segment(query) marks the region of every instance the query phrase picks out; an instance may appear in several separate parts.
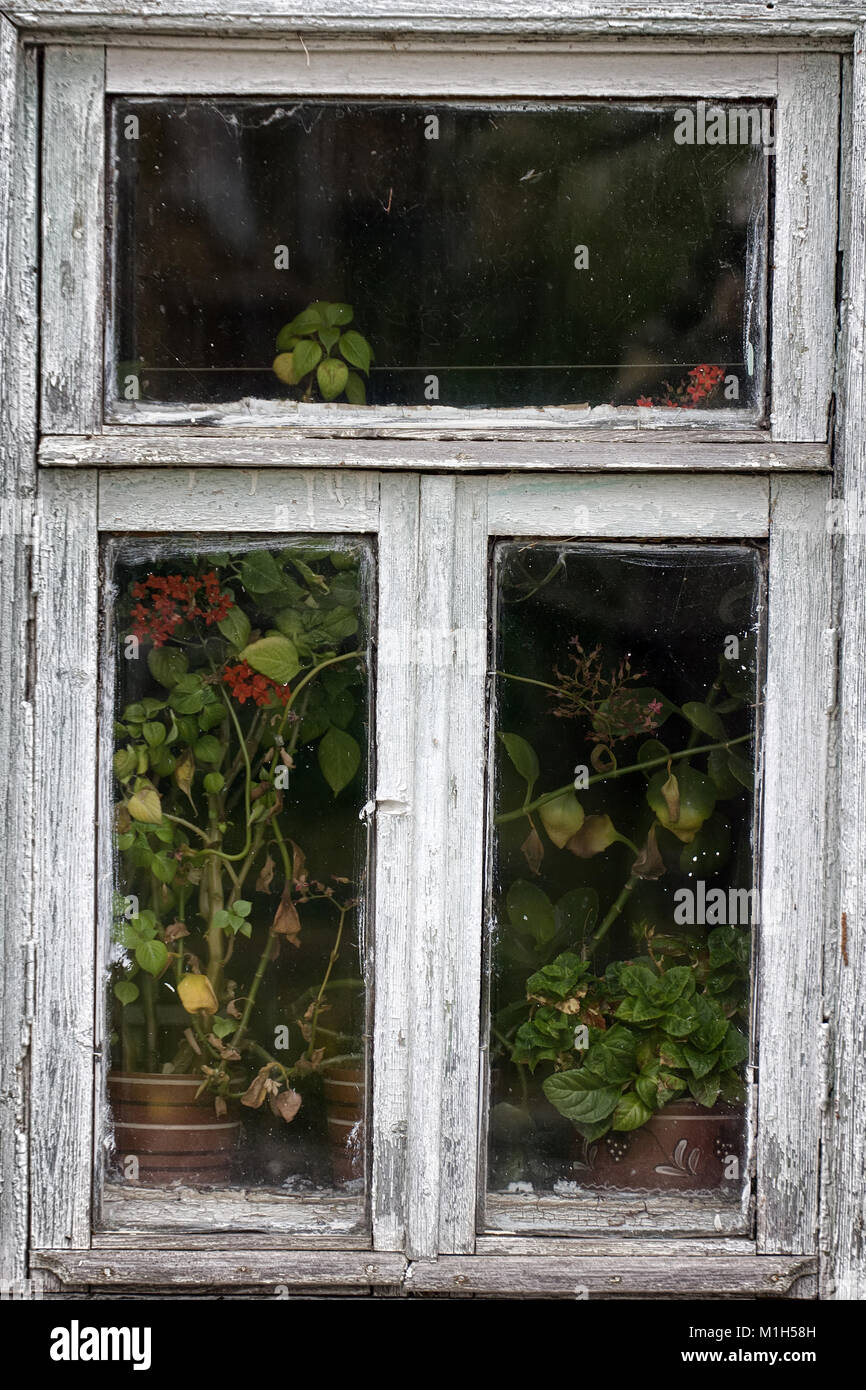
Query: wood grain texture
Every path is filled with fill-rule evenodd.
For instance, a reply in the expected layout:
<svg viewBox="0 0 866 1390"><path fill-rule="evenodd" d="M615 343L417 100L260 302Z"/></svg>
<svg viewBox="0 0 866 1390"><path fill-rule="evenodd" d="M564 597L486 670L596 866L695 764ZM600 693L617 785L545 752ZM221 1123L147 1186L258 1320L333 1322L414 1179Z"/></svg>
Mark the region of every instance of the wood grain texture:
<svg viewBox="0 0 866 1390"><path fill-rule="evenodd" d="M533 475L529 477L491 478L489 482L488 511L490 534L507 536L672 537L760 537L768 534L768 481L759 477L740 478L660 475L640 478L609 476L555 478Z"/></svg>
<svg viewBox="0 0 866 1390"><path fill-rule="evenodd" d="M585 98L614 95L622 98L688 96L720 99L776 95L778 65L775 55L761 53L715 54L579 53L570 45L432 43L386 47L342 40L307 44L306 53L299 43L264 52L164 48L112 47L107 54L106 89L127 96L173 93L244 96L291 92L293 96L349 94L423 97L443 95L443 71L447 71L447 96Z"/></svg>
<svg viewBox="0 0 866 1390"><path fill-rule="evenodd" d="M835 636L832 609L831 543L828 528L828 480L791 478L771 482L767 659L762 746L763 780L761 906L757 940L757 1034L759 1050L758 1117L756 1146L758 1246L761 1253L813 1253L817 1247L820 1128L824 1091L824 1002L821 988L823 932L829 878L816 867L824 863L829 841L827 830L828 756L834 700Z"/></svg>
<svg viewBox="0 0 866 1390"><path fill-rule="evenodd" d="M416 736L415 667L403 659L414 630L421 556L419 479L412 474L381 479L376 700L376 822L375 929L372 955L375 990L373 1066L373 1113L374 1119L372 1185L373 1240L376 1250L403 1250L406 1237L406 1179L409 1072L412 1028L407 985L412 973L409 924L414 907L412 845L415 818L415 740Z"/></svg>
<svg viewBox="0 0 866 1390"><path fill-rule="evenodd" d="M37 121L37 70L35 53L21 49L12 26L0 17L0 631L4 636L0 649L0 826L0 998L0 1284L25 1278L28 1213L27 1069L32 1015L32 722L32 698L28 678L31 557L35 492L36 375Z"/></svg>
<svg viewBox="0 0 866 1390"><path fill-rule="evenodd" d="M378 478L372 473L299 472L290 470L237 473L205 468L152 474L146 469L101 473L99 483L99 526L101 531L169 531L180 530L268 532L374 532L378 525Z"/></svg>
<svg viewBox="0 0 866 1390"><path fill-rule="evenodd" d="M42 143L42 250L41 429L48 433L88 432L97 428L102 418L104 159L104 49L95 46L70 49L49 47L45 53Z"/></svg>
<svg viewBox="0 0 866 1390"><path fill-rule="evenodd" d="M173 1232L172 1249L192 1231L218 1243L230 1235L277 1236L291 1246L297 1236L307 1240L318 1237L335 1238L347 1246L369 1245L363 1213L357 1197L324 1199L274 1192L230 1190L203 1193L191 1188L130 1190L127 1185L108 1183L103 1188L99 1216L99 1239L117 1236L122 1244L138 1247L140 1233L144 1241L160 1232Z"/></svg>
<svg viewBox="0 0 866 1390"><path fill-rule="evenodd" d="M828 923L825 963L828 1019L832 1041L831 1100L825 1124L823 1203L821 1217L823 1296L846 1300L866 1299L866 1078L862 1062L866 1048L866 770L863 763L866 746L866 400L866 29L859 31L854 47L849 153L845 185L850 197L843 306L844 356L840 378L841 430L839 438L839 533L842 610L838 694L839 720L836 827L839 892L838 913Z"/></svg>
<svg viewBox="0 0 866 1390"><path fill-rule="evenodd" d="M772 299L772 434L778 440L826 440L835 361L837 184L840 82L839 60L831 54L780 55L775 137L776 160L773 294Z"/></svg>
<svg viewBox="0 0 866 1390"><path fill-rule="evenodd" d="M101 1289L145 1283L177 1288L211 1285L226 1287L255 1284L283 1285L289 1288L322 1287L366 1288L401 1284L407 1262L398 1254L326 1250L279 1252L256 1249L242 1250L205 1250L180 1248L168 1252L154 1249L77 1252L43 1249L34 1253L34 1264L55 1274L64 1284L83 1285Z"/></svg>
<svg viewBox="0 0 866 1390"><path fill-rule="evenodd" d="M733 1256L754 1257L757 1252L754 1240L733 1237L701 1238L667 1238L660 1236L650 1238L583 1235L579 1237L529 1237L504 1234L482 1235L477 1238L475 1254L486 1256L572 1256L576 1254L584 1258L609 1258L624 1259L647 1256L676 1260L696 1257Z"/></svg>
<svg viewBox="0 0 866 1390"><path fill-rule="evenodd" d="M440 1179L439 1252L472 1253L475 1238L478 1137L479 1060L485 831L484 827L486 699L488 655L488 558L487 479L458 479L456 489L452 551L446 571L450 593L450 660L442 673L447 685L439 694L448 714L446 838L441 850L445 860L443 969L445 974L442 1025L444 1034Z"/></svg>
<svg viewBox="0 0 866 1390"><path fill-rule="evenodd" d="M397 7L389 0L360 0L352 6L345 0L321 0L314 9L287 6L283 0L88 0L71 11L67 0L20 0L6 11L13 22L27 29L59 28L65 33L99 28L126 36L136 33L249 35L328 32L408 34L478 34L638 36L684 35L692 39L708 31L731 37L774 39L787 36L850 38L864 14L860 0L777 0L770 9L765 0L733 0L721 8L710 0L658 0L650 8L644 0L608 0L605 4L590 0L531 0L516 7L507 0L438 0L422 5Z"/></svg>
<svg viewBox="0 0 866 1390"><path fill-rule="evenodd" d="M801 1257L693 1257L678 1263L666 1257L632 1256L622 1258L545 1255L537 1256L456 1256L410 1264L406 1277L406 1290L418 1294L478 1295L500 1297L540 1296L593 1299L600 1297L727 1297L780 1298L790 1294L797 1280L814 1272L816 1261Z"/></svg>
<svg viewBox="0 0 866 1390"><path fill-rule="evenodd" d="M95 759L97 708L97 546L95 473L74 474L43 473L40 482L40 527L36 583L35 789L34 916L36 944L36 994L31 1059L31 1231L34 1245L61 1248L89 1245L92 1146L95 896Z"/></svg>
<svg viewBox="0 0 866 1390"><path fill-rule="evenodd" d="M569 1196L487 1193L484 1204L484 1233L489 1236L504 1234L530 1237L621 1235L627 1237L679 1236L700 1237L751 1235L753 1221L750 1194L744 1191L740 1200L720 1200L715 1194L597 1193L586 1191Z"/></svg>
<svg viewBox="0 0 866 1390"><path fill-rule="evenodd" d="M499 438L494 441L374 438L346 440L299 437L293 432L235 435L167 432L157 435L110 428L100 436L48 436L40 442L39 461L43 466L118 468L229 467L251 469L278 467L472 472L575 471L733 471L738 472L829 471L831 454L826 444L771 443L766 436L755 441L679 431L660 434L632 427L613 431L593 431L591 437L538 441L534 436L519 442Z"/></svg>

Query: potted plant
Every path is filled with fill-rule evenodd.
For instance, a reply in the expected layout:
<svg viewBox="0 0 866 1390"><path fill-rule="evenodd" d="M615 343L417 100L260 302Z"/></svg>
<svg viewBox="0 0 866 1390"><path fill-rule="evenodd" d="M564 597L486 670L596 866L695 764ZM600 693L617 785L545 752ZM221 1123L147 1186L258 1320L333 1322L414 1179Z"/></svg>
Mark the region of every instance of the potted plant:
<svg viewBox="0 0 866 1390"><path fill-rule="evenodd" d="M225 1181L232 1173L242 1114L267 1110L284 1126L321 1101L322 1075L356 1056L362 977L350 938L357 903L351 888L354 813L328 809L357 776L363 761L364 652L358 637L365 563L363 550L297 544L284 549L254 549L159 561L129 573L119 612L126 628L121 678L126 693L116 726L118 889L113 956L115 1023L109 1090L122 1173L148 1181ZM315 839L317 860L329 871L314 878L299 840Z"/></svg>
<svg viewBox="0 0 866 1390"><path fill-rule="evenodd" d="M579 720L591 747L571 782L537 798L534 793L542 769L532 744L516 731L499 735L508 761L526 787L522 805L497 816L498 825L522 821L529 830L520 847L528 868L537 877L549 849L574 856L576 885L555 902L529 877L512 881L502 903L501 969L506 980L524 966L521 993L498 1009L492 1021L496 1065L517 1068L516 1096L493 1107L493 1131L507 1136L516 1156L516 1177L534 1137L562 1115L577 1136L570 1167L583 1184L611 1184L638 1189L717 1187L741 1178L742 1068L749 1052L746 1035L751 937L749 920L729 921L730 891L712 884L729 860L731 834L722 808L742 797L751 783L751 766L742 749L751 742L751 653L739 649L735 663L722 654L716 678L703 700L676 704L632 671L628 659L608 667L599 647L587 652L575 638L566 670L556 670L552 682L529 681L547 690L556 718ZM605 911L597 887L583 881L580 867L621 845L628 853L628 866ZM610 944L628 906L631 918L626 939ZM733 889L737 905L753 909L753 893ZM621 789L616 805L605 811L603 797L615 784Z"/></svg>
<svg viewBox="0 0 866 1390"><path fill-rule="evenodd" d="M351 305L316 300L281 328L277 336L273 371L280 381L289 386L298 388L300 400L311 401L316 388L324 402L331 402L343 396L352 405L366 405L366 390L362 374L368 377L373 351L368 341L355 329L347 328L355 316Z"/></svg>

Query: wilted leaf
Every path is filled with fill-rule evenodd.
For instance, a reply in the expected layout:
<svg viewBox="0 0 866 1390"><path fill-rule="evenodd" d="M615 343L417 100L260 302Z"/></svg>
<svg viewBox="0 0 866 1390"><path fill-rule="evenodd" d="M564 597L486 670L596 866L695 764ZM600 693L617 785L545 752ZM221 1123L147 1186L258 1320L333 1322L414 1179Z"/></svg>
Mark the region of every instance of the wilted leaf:
<svg viewBox="0 0 866 1390"><path fill-rule="evenodd" d="M655 824L648 833L646 844L632 866L631 873L638 878L652 880L659 878L665 873L665 866L657 844Z"/></svg>
<svg viewBox="0 0 866 1390"><path fill-rule="evenodd" d="M668 820L674 823L678 821L680 812L680 799L679 784L674 773L670 773L660 790L668 812Z"/></svg>
<svg viewBox="0 0 866 1390"><path fill-rule="evenodd" d="M218 1008L218 1002L210 981L205 975L189 973L183 976L177 987L178 995L185 1010L191 1014L201 1011L210 1014L216 1013Z"/></svg>
<svg viewBox="0 0 866 1390"><path fill-rule="evenodd" d="M224 1097L220 1096L216 1096L214 1102L214 1109L216 1117L220 1119L224 1117L227 1113L227 1104Z"/></svg>
<svg viewBox="0 0 866 1390"><path fill-rule="evenodd" d="M300 946L301 921L291 895L291 885L287 883L283 890L279 904L276 911L271 930L274 935L285 935L296 948Z"/></svg>
<svg viewBox="0 0 866 1390"><path fill-rule="evenodd" d="M521 850L532 873L538 874L544 857L544 847L540 837L533 826L527 837L521 846Z"/></svg>
<svg viewBox="0 0 866 1390"><path fill-rule="evenodd" d="M186 795L195 810L195 804L191 795L191 788L195 772L195 759L191 748L187 748L177 760L173 775L175 783L181 792Z"/></svg>
<svg viewBox="0 0 866 1390"><path fill-rule="evenodd" d="M593 815L586 818L578 831L567 841L567 848L579 858L589 858L606 850L616 839L616 830L609 816L605 815Z"/></svg>
<svg viewBox="0 0 866 1390"><path fill-rule="evenodd" d="M275 862L269 852L264 864L258 875L255 886L255 890L259 892L268 892L275 872Z"/></svg>
<svg viewBox="0 0 866 1390"><path fill-rule="evenodd" d="M270 1094L269 1099L269 1105L273 1114L283 1119L286 1123L290 1123L296 1116L302 1104L302 1096L292 1089L281 1090L277 1095Z"/></svg>
<svg viewBox="0 0 866 1390"><path fill-rule="evenodd" d="M240 1099L242 1104L250 1108L260 1108L268 1093L268 1079L271 1067L269 1062L257 1073L247 1090Z"/></svg>

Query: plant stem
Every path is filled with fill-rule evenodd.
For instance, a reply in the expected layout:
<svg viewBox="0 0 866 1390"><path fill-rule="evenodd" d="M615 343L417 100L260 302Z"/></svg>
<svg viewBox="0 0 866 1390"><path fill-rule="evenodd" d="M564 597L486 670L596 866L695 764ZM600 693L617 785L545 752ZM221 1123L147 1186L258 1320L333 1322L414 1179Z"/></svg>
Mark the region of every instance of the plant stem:
<svg viewBox="0 0 866 1390"><path fill-rule="evenodd" d="M669 762L722 748L728 748L751 740L753 735L749 733L738 737L686 749L608 772L598 774L587 779L586 787L634 773L665 765ZM556 790L546 793L532 802L514 811L503 813L495 818L494 825L499 825L519 819L573 789L573 782L569 782Z"/></svg>
<svg viewBox="0 0 866 1390"><path fill-rule="evenodd" d="M339 953L345 920L349 908L341 908L338 928L334 945L330 954L327 968L315 1001L311 1022L310 1037L306 1053L307 1058L311 1058L315 1047L316 1027L324 993L327 987L330 976Z"/></svg>
<svg viewBox="0 0 866 1390"><path fill-rule="evenodd" d="M591 939L590 946L593 951L605 936L610 927L623 910L632 892L639 881L637 875L631 874L624 885L617 898L610 908Z"/></svg>

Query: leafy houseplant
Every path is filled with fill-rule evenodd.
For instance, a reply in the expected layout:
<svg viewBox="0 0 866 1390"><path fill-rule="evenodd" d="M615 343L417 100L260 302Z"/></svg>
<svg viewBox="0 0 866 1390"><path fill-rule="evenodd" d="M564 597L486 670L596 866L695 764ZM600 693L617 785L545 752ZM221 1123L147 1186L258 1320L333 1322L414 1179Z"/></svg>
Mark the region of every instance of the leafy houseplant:
<svg viewBox="0 0 866 1390"><path fill-rule="evenodd" d="M354 309L347 304L316 301L283 326L277 336L273 371L284 384L301 389L303 401L312 401L315 384L323 401L330 402L343 395L353 405L366 405L366 390L361 372L368 377L373 353L368 341L357 330L345 328L353 321Z"/></svg>
<svg viewBox="0 0 866 1390"><path fill-rule="evenodd" d="M357 777L363 762L364 653L357 640L364 573L359 551L299 546L188 558L182 566L159 563L130 583L123 606L129 629L124 646L137 660L125 664L136 689L116 723L116 839L121 861L114 952L114 995L120 1010L113 1042L127 1078L136 1072L197 1079L193 1096L210 1101L216 1119L225 1119L232 1101L292 1123L321 1071L355 1057L358 1045L350 1001L362 988L358 971L340 977L335 968L351 955L350 926L356 908L337 810L326 809ZM333 872L313 878L298 840L316 837L316 854ZM288 969L286 950L303 964Z"/></svg>
<svg viewBox="0 0 866 1390"><path fill-rule="evenodd" d="M501 672L503 678L540 687L552 701L554 717L578 722L589 745L587 760L568 784L536 796L542 766L533 746L518 732L500 733L501 746L524 789L522 805L497 815L497 826L524 823L521 854L532 875L539 877L547 854L573 855L579 883L555 901L532 879L516 878L504 894L505 929L500 940L500 971L507 982L524 966L523 983L493 1016L493 1038L501 1065L517 1068L521 1107L506 1103L491 1122L525 1138L542 1098L572 1125L588 1151L607 1135L630 1134L655 1123L667 1106L681 1114L682 1102L725 1115L743 1100L741 1071L749 1050L746 1038L750 944L748 924L728 922L725 908L700 923L676 904L723 870L731 854L731 830L724 803L735 803L751 785L751 766L740 750L753 738L750 725L751 655L744 637L745 651L735 662L723 655L705 700L677 704L632 670L628 659L609 666L598 647L588 652L575 638L568 663L548 682ZM630 858L624 881L604 910L597 887L579 869L602 855L622 854L623 845ZM622 932L625 909L631 916L625 941Z"/></svg>

